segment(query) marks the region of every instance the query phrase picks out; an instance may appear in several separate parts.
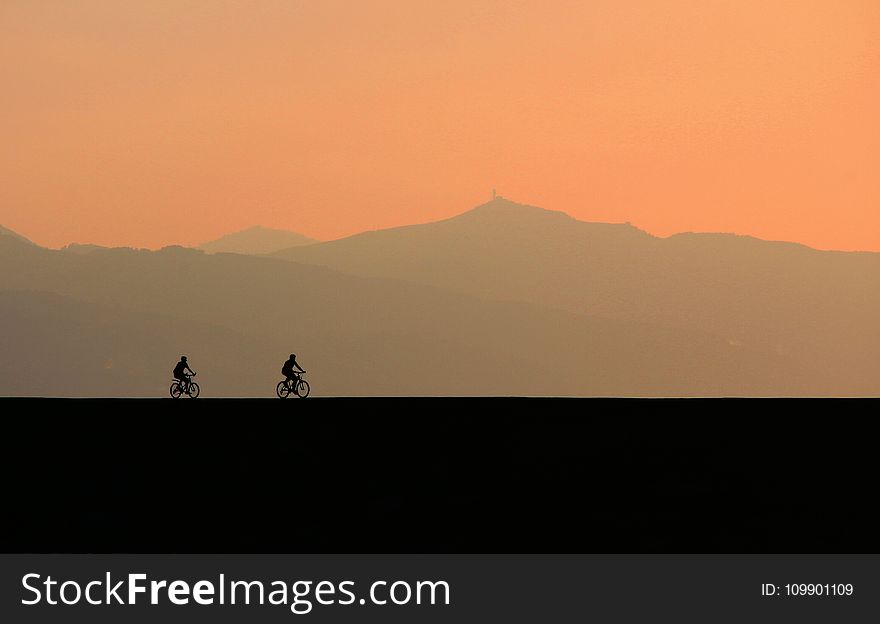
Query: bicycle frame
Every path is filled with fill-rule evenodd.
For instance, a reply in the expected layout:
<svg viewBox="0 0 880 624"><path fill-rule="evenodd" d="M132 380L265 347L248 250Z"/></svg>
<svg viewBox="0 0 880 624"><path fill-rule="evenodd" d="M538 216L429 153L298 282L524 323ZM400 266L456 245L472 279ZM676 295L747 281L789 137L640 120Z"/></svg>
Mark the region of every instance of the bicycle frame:
<svg viewBox="0 0 880 624"><path fill-rule="evenodd" d="M292 393L295 389L297 384L303 377L303 373L294 373L290 378L286 378L285 382L287 386Z"/></svg>

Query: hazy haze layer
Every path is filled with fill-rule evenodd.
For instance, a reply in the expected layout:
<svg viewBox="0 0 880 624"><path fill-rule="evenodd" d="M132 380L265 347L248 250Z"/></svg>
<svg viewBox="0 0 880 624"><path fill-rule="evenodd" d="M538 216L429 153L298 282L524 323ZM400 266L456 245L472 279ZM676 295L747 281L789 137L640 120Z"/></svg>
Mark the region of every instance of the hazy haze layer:
<svg viewBox="0 0 880 624"><path fill-rule="evenodd" d="M499 200L447 221L365 234L350 239L289 249L284 256L303 254L299 261L171 248L156 252L125 249L46 250L8 236L0 236L0 323L5 328L0 346L0 394L164 396L173 364L182 353L189 356L207 396L271 396L283 360L293 350L307 369L317 395L491 394L668 396L735 395L874 395L878 394L877 255L818 252L799 246L725 236L697 235L657 239L627 225L581 223L565 215Z"/></svg>

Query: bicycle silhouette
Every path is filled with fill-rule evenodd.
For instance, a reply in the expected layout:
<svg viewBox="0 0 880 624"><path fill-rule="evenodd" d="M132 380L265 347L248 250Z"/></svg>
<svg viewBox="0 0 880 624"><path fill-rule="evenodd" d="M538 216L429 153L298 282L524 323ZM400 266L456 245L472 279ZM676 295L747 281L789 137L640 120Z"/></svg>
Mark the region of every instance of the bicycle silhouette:
<svg viewBox="0 0 880 624"><path fill-rule="evenodd" d="M304 373L298 373L291 378L280 381L276 388L276 393L279 398L284 399L288 397L292 393L301 398L305 398L309 395L310 389L309 383L303 379Z"/></svg>
<svg viewBox="0 0 880 624"><path fill-rule="evenodd" d="M171 397L175 399L179 398L184 394L194 399L198 397L200 393L200 387L196 382L192 381L192 377L196 375L193 372L193 375L184 374L185 380L173 380L170 390Z"/></svg>

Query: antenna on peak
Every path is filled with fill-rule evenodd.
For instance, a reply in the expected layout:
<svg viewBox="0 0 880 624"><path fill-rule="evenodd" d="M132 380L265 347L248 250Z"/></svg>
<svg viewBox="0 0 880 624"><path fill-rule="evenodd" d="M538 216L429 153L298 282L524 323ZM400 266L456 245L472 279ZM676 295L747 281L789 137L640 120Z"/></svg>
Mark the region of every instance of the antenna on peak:
<svg viewBox="0 0 880 624"><path fill-rule="evenodd" d="M493 202L495 200L497 196L496 194L496 190L494 187L492 190L492 198Z"/></svg>

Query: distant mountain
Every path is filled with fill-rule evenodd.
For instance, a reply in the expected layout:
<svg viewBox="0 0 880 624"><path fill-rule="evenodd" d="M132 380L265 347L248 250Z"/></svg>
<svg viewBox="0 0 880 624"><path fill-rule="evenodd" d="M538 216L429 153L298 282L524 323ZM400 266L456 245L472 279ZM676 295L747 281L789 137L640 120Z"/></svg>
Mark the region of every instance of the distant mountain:
<svg viewBox="0 0 880 624"><path fill-rule="evenodd" d="M238 366L242 360L251 361L270 352L271 343L246 337L238 332L203 323L116 307L85 302L53 293L32 291L0 291L0 322L4 327L15 328L15 335L0 338L4 353L0 355L0 395L41 396L167 396L171 378L171 370L178 356L191 352L205 378L206 395L219 393L229 396L259 390L258 369ZM49 367L64 374L48 374Z"/></svg>
<svg viewBox="0 0 880 624"><path fill-rule="evenodd" d="M0 394L165 396L172 366L182 353L189 356L206 396L272 396L285 356L294 351L308 371L314 395L681 395L851 393L874 387L857 377L844 382L813 370L808 363L758 347L734 347L724 339L697 331L575 314L526 303L489 301L432 287L395 280L355 277L324 268L259 257L230 254L213 255L177 247L157 251L106 249L80 255L19 245L0 245L0 326L10 330L0 333Z"/></svg>
<svg viewBox="0 0 880 624"><path fill-rule="evenodd" d="M35 245L30 240L19 234L7 228L0 226L0 237L6 237L18 240L18 241L32 245Z"/></svg>
<svg viewBox="0 0 880 624"><path fill-rule="evenodd" d="M567 215L498 199L444 221L363 233L343 239L277 252L275 257L324 266L354 275L402 279L490 299L529 302L581 314L697 330L726 340L735 349L749 347L768 349L782 357L794 357L843 386L861 378L863 387L880 392L880 282L880 254L819 251L798 244L766 241L729 234L682 234L658 239L630 225L582 222Z"/></svg>
<svg viewBox="0 0 880 624"><path fill-rule="evenodd" d="M820 252L797 245L726 235L685 234L660 240L628 225L588 224L559 213L503 202L495 202L443 222L387 230L285 251L282 255L300 262L251 255L215 254L175 246L158 251L93 248L87 254L50 250L0 235L0 328L0 394L164 396L171 366L182 353L190 357L206 396L271 396L285 356L295 351L309 373L314 395L687 395L880 395L879 254Z"/></svg>
<svg viewBox="0 0 880 624"><path fill-rule="evenodd" d="M215 240L201 244L198 248L210 253L224 252L253 255L269 254L287 248L311 244L317 241L303 235L290 231L265 228L260 226L256 226L223 236Z"/></svg>
<svg viewBox="0 0 880 624"><path fill-rule="evenodd" d="M68 253L85 254L100 250L108 249L107 247L91 244L70 243L60 250Z"/></svg>

